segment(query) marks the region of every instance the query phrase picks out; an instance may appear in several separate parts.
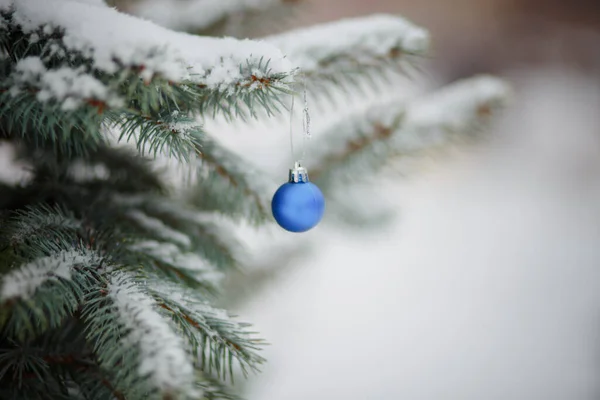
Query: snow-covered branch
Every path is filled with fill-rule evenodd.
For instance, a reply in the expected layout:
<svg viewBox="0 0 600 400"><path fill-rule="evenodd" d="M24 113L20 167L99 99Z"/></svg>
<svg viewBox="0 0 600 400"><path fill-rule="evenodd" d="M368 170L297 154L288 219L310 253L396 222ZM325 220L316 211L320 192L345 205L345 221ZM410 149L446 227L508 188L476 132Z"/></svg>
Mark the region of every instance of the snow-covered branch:
<svg viewBox="0 0 600 400"><path fill-rule="evenodd" d="M132 210L127 212L127 216L133 220L144 229L156 236L184 247L188 249L191 245L191 241L189 237L183 233L171 228L162 222L160 219L151 217L147 215L143 212L138 210Z"/></svg>
<svg viewBox="0 0 600 400"><path fill-rule="evenodd" d="M224 275L216 268L196 254L191 252L184 252L174 244L170 243L159 242L154 240L146 240L134 243L128 247L129 250L138 254L141 256L148 257L159 264L159 268L167 268L174 271L174 275L181 278L185 276L195 280L203 286L209 286L213 287L219 284Z"/></svg>
<svg viewBox="0 0 600 400"><path fill-rule="evenodd" d="M64 233L76 231L81 225L81 221L75 219L72 214L60 208L47 206L42 204L16 212L10 222L3 225L7 232L6 238L12 246L17 246L22 245L34 238L39 238L52 237L52 240L45 240L42 248L47 251L49 246L55 247L59 251L61 243L57 239L62 237Z"/></svg>
<svg viewBox="0 0 600 400"><path fill-rule="evenodd" d="M5 300L17 298L26 299L32 296L38 288L47 282L61 279L66 280L71 279L73 268L77 266L85 266L93 262L98 262L99 258L95 252L80 250L74 250L72 251L62 251L52 255L34 260L20 266L6 274L2 279L2 284L0 287L0 299Z"/></svg>
<svg viewBox="0 0 600 400"><path fill-rule="evenodd" d="M185 334L193 345L193 350L198 356L202 368L207 371L214 371L224 378L228 374L233 375L231 356L235 357L244 373L257 368L264 360L257 352L264 342L256 338L248 329L249 325L233 320L225 310L218 309L203 301L194 293L167 282L151 279L147 281L148 289L155 299Z"/></svg>
<svg viewBox="0 0 600 400"><path fill-rule="evenodd" d="M313 80L338 80L343 78L344 73L358 73L371 69L392 68L392 64L405 60L410 61L410 56L421 55L428 51L429 43L429 35L427 31L400 17L388 15L374 15L367 17L348 19L291 31L281 35L267 37L266 41L281 49L300 70L309 82Z"/></svg>
<svg viewBox="0 0 600 400"><path fill-rule="evenodd" d="M456 82L409 104L401 129L404 133L447 130L457 132L466 130L476 121L490 115L492 110L505 104L509 97L511 92L509 85L501 79L486 75L466 79ZM400 140L411 135L406 134L396 136Z"/></svg>
<svg viewBox="0 0 600 400"><path fill-rule="evenodd" d="M276 188L275 183L266 177L266 174L261 172L247 161L229 150L216 141L205 136L201 140L199 148L198 179L198 187L200 191L193 201L199 208L209 211L214 211L237 217L243 217L255 223L264 222L270 213L270 195Z"/></svg>
<svg viewBox="0 0 600 400"><path fill-rule="evenodd" d="M39 101L43 102L54 100L62 104L63 110L72 110L80 106L83 102L96 100L101 101L112 107L120 107L123 102L114 91L110 91L106 85L91 74L86 72L83 66L76 67L62 66L55 68L47 68L40 56L29 56L18 61L15 67L14 84L11 88L12 93L16 94L22 90L35 90Z"/></svg>
<svg viewBox="0 0 600 400"><path fill-rule="evenodd" d="M169 224L169 229L176 229L186 235L191 241L191 249L203 259L208 265L212 265L221 271L225 271L237 265L242 246L233 233L229 231L234 229L234 223L221 215L214 212L203 212L195 210L183 202L172 199L166 200L160 197L144 195L127 196L121 195L115 195L112 201L120 207L124 207L136 211L141 210L147 215ZM161 238L161 235L155 234L151 236Z"/></svg>
<svg viewBox="0 0 600 400"><path fill-rule="evenodd" d="M342 178L356 178L358 169L371 172L384 165L391 157L416 155L420 151L450 143L453 139L464 137L477 128L489 115L493 109L503 104L510 92L508 85L500 79L488 76L480 76L457 82L411 103L406 104L405 100L394 100L373 106L360 113L348 117L325 128L317 137L322 137L326 144L316 142L312 152L316 167L311 168L311 178L319 180L323 183L336 181Z"/></svg>
<svg viewBox="0 0 600 400"><path fill-rule="evenodd" d="M227 38L212 38L175 32L145 20L121 13L103 4L90 4L69 0L21 0L11 4L10 12L4 14L3 26L9 28L14 39L2 44L11 55L2 59L8 75L0 83L0 115L13 121L13 133L24 137L30 125L46 138L69 136L70 140L56 140L62 143L72 141L71 130L81 129L97 143L105 141L99 124L109 121L127 131L130 125L120 127L125 118L137 127L147 127L144 141L158 136L154 149L171 137L163 122L164 112L179 111L182 118L192 115L221 112L230 115L244 115L258 105L270 112L277 108L278 94L286 91L296 70L279 49L265 42ZM190 149L180 149L188 142L184 139L174 141L177 155ZM37 108L28 107L32 102L39 103Z"/></svg>
<svg viewBox="0 0 600 400"><path fill-rule="evenodd" d="M134 14L155 22L160 25L168 28L177 30L196 29L206 29L233 14L241 13L247 11L257 11L262 10L280 2L282 0L189 0L185 1L171 0L144 0L132 5L131 10Z"/></svg>
<svg viewBox="0 0 600 400"><path fill-rule="evenodd" d="M117 273L112 276L107 288L108 296L113 302L118 316L118 321L122 323L128 333L122 340L125 347L131 346L139 348L138 376L149 377L149 383L163 393L190 393L194 377L194 369L182 338L173 331L168 321L157 312L158 305L151 297L141 291L136 283L132 282L131 277L123 273Z"/></svg>
<svg viewBox="0 0 600 400"><path fill-rule="evenodd" d="M157 73L169 80L178 82L188 80L214 88L239 82L250 77L241 75L240 66L258 63L260 59L270 60L270 72L287 74L292 71L292 66L277 48L267 43L227 38L209 38L175 32L157 25L151 22L121 13L107 6L77 2L72 0L20 0L13 3L13 18L26 34L38 34L41 27L43 33L52 33L56 28L63 33L62 41L67 50L81 53L91 59L93 68L106 73L114 74L124 68L132 67L141 69L140 75L147 80Z"/></svg>

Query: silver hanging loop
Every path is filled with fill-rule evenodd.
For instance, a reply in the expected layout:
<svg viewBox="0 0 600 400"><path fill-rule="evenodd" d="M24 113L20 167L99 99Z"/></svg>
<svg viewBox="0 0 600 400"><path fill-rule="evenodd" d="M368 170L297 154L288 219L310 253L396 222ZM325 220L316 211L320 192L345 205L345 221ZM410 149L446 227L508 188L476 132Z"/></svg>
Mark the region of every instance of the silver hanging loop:
<svg viewBox="0 0 600 400"><path fill-rule="evenodd" d="M295 159L295 155L293 137L293 126L294 120L293 122L294 112L294 96L293 93L291 97L290 114L290 128L289 132L290 136L290 141L291 153L292 159Z"/></svg>
<svg viewBox="0 0 600 400"><path fill-rule="evenodd" d="M302 150L302 155L300 159L296 161L293 168L289 170L289 182L300 183L309 182L308 173L306 169L300 164L304 161L306 154L306 141L311 138L310 127L310 119L307 96L306 82L303 77L302 81L303 89L303 110L302 121L303 127ZM293 115L294 103L294 95L292 95L290 110L290 142L292 159L295 159L295 155L293 139L293 122L294 113Z"/></svg>
<svg viewBox="0 0 600 400"><path fill-rule="evenodd" d="M311 138L310 125L310 117L308 105L307 92L305 79L303 78L302 83L303 81L303 99L304 103L303 112L303 121L302 119L303 127L303 131L302 152L302 156L301 160L304 161L306 154L306 141Z"/></svg>

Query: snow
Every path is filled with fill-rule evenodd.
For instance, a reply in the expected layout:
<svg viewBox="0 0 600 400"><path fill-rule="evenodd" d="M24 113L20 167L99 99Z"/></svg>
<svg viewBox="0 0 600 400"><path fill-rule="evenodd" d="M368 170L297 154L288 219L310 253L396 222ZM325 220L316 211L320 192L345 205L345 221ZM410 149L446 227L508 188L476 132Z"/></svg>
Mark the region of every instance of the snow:
<svg viewBox="0 0 600 400"><path fill-rule="evenodd" d="M19 219L15 221L17 226L11 233L9 237L11 243L22 243L31 237L32 233L48 227L76 229L81 226L81 221L68 216L51 211L42 215L37 215L33 218L29 218Z"/></svg>
<svg viewBox="0 0 600 400"><path fill-rule="evenodd" d="M246 331L242 325L232 320L225 310L212 307L211 304L194 302L195 303L187 304L188 308L195 312L197 316L202 318L202 320L213 319L212 324L220 326L231 332L235 332L237 334ZM207 335L212 338L216 338L221 337L221 333L211 327L207 321L204 328ZM202 346L198 350L198 355L200 360L205 350ZM213 320L219 320L218 324Z"/></svg>
<svg viewBox="0 0 600 400"><path fill-rule="evenodd" d="M97 180L107 180L110 176L110 171L107 166L103 163L98 163L92 164L86 163L82 160L76 160L70 164L68 168L68 173L74 181L82 183L85 182L89 182Z"/></svg>
<svg viewBox="0 0 600 400"><path fill-rule="evenodd" d="M16 147L11 143L6 141L0 142L0 182L10 185L25 185L29 183L33 177L31 166L24 160L19 157Z"/></svg>
<svg viewBox="0 0 600 400"><path fill-rule="evenodd" d="M175 245L171 243L165 243L151 240L137 242L129 246L130 250L143 253L155 258L160 261L181 269L199 273L199 279L215 284L219 283L223 277L221 272L194 253L183 252Z"/></svg>
<svg viewBox="0 0 600 400"><path fill-rule="evenodd" d="M383 102L378 102L360 110L354 111L345 118L340 118L321 129L317 136L322 137L327 141L325 146L322 141L315 142L309 152L312 158L316 160L328 158L333 152L342 152L346 150L349 141L372 134L375 126L392 127L396 119L400 117L400 122L397 129L391 134L391 142L383 141L373 144L373 151L381 150L382 153L395 152L407 152L420 150L446 142L454 134L461 134L469 130L473 124L481 119L478 110L483 107L493 107L505 103L510 96L511 90L505 81L489 76L479 76L458 81L431 93L423 95L415 100L408 101L403 97L390 99Z"/></svg>
<svg viewBox="0 0 600 400"><path fill-rule="evenodd" d="M185 234L171 228L158 219L149 216L138 210L131 210L127 212L128 216L145 229L162 238L179 244L187 248L191 247L191 239Z"/></svg>
<svg viewBox="0 0 600 400"><path fill-rule="evenodd" d="M214 224L218 219L219 215L214 213L190 210L182 207L174 206L166 200L162 202L153 202L152 207L157 210L169 213L185 220L199 224Z"/></svg>
<svg viewBox="0 0 600 400"><path fill-rule="evenodd" d="M67 49L80 52L86 56L91 57L95 69L112 74L119 72L123 67L144 66L143 75L147 78L157 73L173 81L191 80L215 88L235 84L245 79L240 70L240 65L247 65L247 60L251 63L258 63L260 59L270 60L271 73L292 73L293 67L278 49L267 43L248 40L238 40L231 38L211 38L172 31L145 20L121 13L114 9L67 0L19 0L15 5L14 20L21 25L25 33L32 33L42 26L45 32L52 32L52 28L61 27L65 32L63 41Z"/></svg>
<svg viewBox="0 0 600 400"><path fill-rule="evenodd" d="M429 46L429 35L427 31L400 17L387 15L372 15L372 16L342 20L307 28L302 28L266 38L268 42L278 47L302 70L314 70L319 68L319 62L341 55L350 55L360 59L361 57L386 56L394 48L404 52L420 54L426 52Z"/></svg>
<svg viewBox="0 0 600 400"><path fill-rule="evenodd" d="M54 69L46 69L42 59L33 55L17 61L13 75L17 86L12 88L12 93L16 94L21 87L28 87L32 86L38 89L37 99L42 102L54 100L62 103L63 109L70 110L79 107L84 101L92 99L105 101L108 105L117 107L123 104L122 100L115 94L109 91L105 85L90 74L86 73L84 66L73 68L64 66Z"/></svg>
<svg viewBox="0 0 600 400"><path fill-rule="evenodd" d="M182 30L207 28L231 14L239 13L248 10L260 10L278 2L280 0L188 0L184 1L178 0L145 0L137 3L132 6L132 13L139 16L150 20L160 25L171 29Z"/></svg>
<svg viewBox="0 0 600 400"><path fill-rule="evenodd" d="M174 130L181 133L186 133L193 130L197 129L199 125L197 121L192 118L188 118L184 120L180 120L176 122L168 122L168 130ZM171 118L175 120L179 117L180 112L178 110L174 110L171 114Z"/></svg>
<svg viewBox="0 0 600 400"><path fill-rule="evenodd" d="M5 11L7 11L12 7L13 3L14 0L0 0L0 10Z"/></svg>
<svg viewBox="0 0 600 400"><path fill-rule="evenodd" d="M150 280L144 282L145 285L159 296L163 298L168 299L174 302L187 305L188 303L187 288L181 286L167 280Z"/></svg>
<svg viewBox="0 0 600 400"><path fill-rule="evenodd" d="M491 105L503 103L510 97L511 90L504 80L490 76L484 75L458 81L439 90L435 93L413 103L408 109L404 123L405 127L441 126L456 130L464 129L471 124L472 116L476 113L478 108L487 104Z"/></svg>
<svg viewBox="0 0 600 400"><path fill-rule="evenodd" d="M114 302L121 321L128 330L128 335L123 338L123 342L129 346L138 346L140 350L139 376L150 376L150 383L164 392L177 391L192 385L194 370L190 358L185 349L185 345L181 337L173 331L167 320L157 312L157 306L154 300L142 292L138 286L132 282L128 275L120 273L113 275L108 286L108 295Z"/></svg>
<svg viewBox="0 0 600 400"><path fill-rule="evenodd" d="M37 78L46 71L44 64L39 57L30 56L20 60L17 64L15 69L19 73L23 80L29 81Z"/></svg>
<svg viewBox="0 0 600 400"><path fill-rule="evenodd" d="M270 198L266 193L273 193L279 185L273 181L272 177L254 166L254 160L248 161L243 155L239 155L230 151L227 147L223 146L217 138L212 138L217 145L211 147L210 152L210 158L218 160L220 165L226 172L243 185L247 183L253 192L258 194L257 199L265 209L270 208ZM197 161L201 164L206 162L210 168L211 163L201 158Z"/></svg>
<svg viewBox="0 0 600 400"><path fill-rule="evenodd" d="M93 5L106 7L106 4L104 0L72 0L82 3L84 3Z"/></svg>
<svg viewBox="0 0 600 400"><path fill-rule="evenodd" d="M147 196L140 194L133 195L127 194L116 193L111 196L111 201L118 205L130 207L137 207L142 205L148 200Z"/></svg>
<svg viewBox="0 0 600 400"><path fill-rule="evenodd" d="M71 271L74 266L89 263L94 260L96 256L94 252L70 251L62 251L53 255L37 259L20 266L6 274L3 279L0 288L0 297L4 300L15 298L27 299L31 297L40 286L47 282L54 280L71 278Z"/></svg>
<svg viewBox="0 0 600 400"><path fill-rule="evenodd" d="M453 134L468 132L478 120L485 116L484 109L497 107L508 102L511 96L512 90L504 80L490 76L483 75L458 81L422 98L409 103L399 129L393 136L394 146L402 150L418 150L428 146L437 145L445 142L447 138Z"/></svg>
<svg viewBox="0 0 600 400"><path fill-rule="evenodd" d="M161 281L153 280L147 283L148 287L160 296L178 303L194 313L197 313L195 317L205 321L207 317L220 320L222 325L226 324L232 326L228 330L236 332L241 332L245 329L236 322L232 320L226 310L216 308L207 302L201 302L197 299L190 296L183 290L181 286L168 281ZM214 337L219 336L219 333L213 330L206 323L203 327L209 336Z"/></svg>
<svg viewBox="0 0 600 400"><path fill-rule="evenodd" d="M161 198L150 198L145 195L126 195L117 193L112 196L112 200L116 203L120 205L132 207L139 207L145 204L153 210L168 213L177 217L200 224L209 224L217 222L222 223L219 219L219 214L209 212L197 211L184 207L183 205L173 201Z"/></svg>

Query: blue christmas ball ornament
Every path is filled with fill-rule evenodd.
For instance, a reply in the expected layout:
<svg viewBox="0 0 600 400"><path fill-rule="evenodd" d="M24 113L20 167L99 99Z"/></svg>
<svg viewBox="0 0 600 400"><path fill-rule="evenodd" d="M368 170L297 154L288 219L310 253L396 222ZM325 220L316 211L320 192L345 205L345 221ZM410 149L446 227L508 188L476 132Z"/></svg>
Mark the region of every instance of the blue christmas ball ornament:
<svg viewBox="0 0 600 400"><path fill-rule="evenodd" d="M290 175L289 182L281 185L274 195L272 201L272 212L275 219L280 226L284 229L291 232L304 232L309 230L318 224L323 217L325 206L324 196L318 187L309 181L307 171L296 162L295 167L290 170Z"/></svg>

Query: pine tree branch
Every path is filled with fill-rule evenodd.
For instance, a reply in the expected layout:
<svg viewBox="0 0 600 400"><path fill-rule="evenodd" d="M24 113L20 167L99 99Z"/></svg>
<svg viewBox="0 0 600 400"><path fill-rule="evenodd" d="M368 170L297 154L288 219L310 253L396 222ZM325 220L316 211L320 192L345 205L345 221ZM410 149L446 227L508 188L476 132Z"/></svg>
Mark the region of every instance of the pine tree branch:
<svg viewBox="0 0 600 400"><path fill-rule="evenodd" d="M0 331L13 337L23 340L60 325L65 317L74 313L92 284L99 279L97 268L101 261L96 254L80 250L76 252L60 252L47 257L36 259L17 268L2 276L2 286L0 292L0 299L2 303L0 310Z"/></svg>
<svg viewBox="0 0 600 400"><path fill-rule="evenodd" d="M111 372L111 380L115 388L131 398L147 398L152 394L159 394L161 398L175 398L180 395L191 396L195 393L193 386L193 367L181 339L171 328L167 320L159 315L155 301L145 293L144 287L137 284L133 276L124 272L114 272L106 287L90 293L84 305L82 316L87 325L87 338L94 346L94 351L103 369Z"/></svg>
<svg viewBox="0 0 600 400"><path fill-rule="evenodd" d="M81 3L66 2L62 0L22 0L14 4L13 20L28 22L22 26L26 34L46 25L60 28L63 33L62 43L70 51L78 51L82 48L88 47L95 51L90 56L93 68L109 74L114 74L116 70L125 67L141 69L141 77L148 82L153 75L159 75L172 82L183 82L188 80L214 88L239 82L241 77L239 67L248 64L257 65L261 59L270 60L270 70L275 74L290 74L293 68L276 48L264 43L231 39L220 39L192 36L165 29L150 22L121 13L108 7ZM77 15L79 19L75 24L72 20L72 15Z"/></svg>
<svg viewBox="0 0 600 400"><path fill-rule="evenodd" d="M314 142L313 156L316 161L311 169L311 178L326 190L329 184L346 182L348 179L355 180L382 167L392 158L413 156L429 149L447 145L456 141L464 140L477 131L488 118L491 112L503 104L509 92L507 84L498 79L486 76L481 76L460 81L412 103L406 104L402 101L393 101L372 107L361 113L329 126L326 130L318 135L327 144ZM338 134L344 131L345 137ZM320 149L328 148L327 153Z"/></svg>
<svg viewBox="0 0 600 400"><path fill-rule="evenodd" d="M126 12L151 20L162 26L179 31L186 31L198 35L220 37L256 37L281 30L296 20L299 8L307 3L301 0L240 0L223 2L219 0L189 0L182 2L171 0L143 0L139 1L121 0L114 0L110 2Z"/></svg>
<svg viewBox="0 0 600 400"><path fill-rule="evenodd" d="M193 34L212 36L216 37L229 36L240 38L259 38L277 32L283 31L294 25L297 21L302 19L302 14L310 11L310 4L304 0L276 0L271 2L268 6L261 9L249 9L239 13L231 14L206 28L190 30Z"/></svg>
<svg viewBox="0 0 600 400"><path fill-rule="evenodd" d="M197 151L199 162L196 188L191 195L190 200L195 206L204 211L219 212L230 217L243 218L256 224L266 221L270 214L270 200L268 196L275 184L265 177L265 174L253 169L248 162L207 136L203 136L198 139L200 143Z"/></svg>
<svg viewBox="0 0 600 400"><path fill-rule="evenodd" d="M390 72L403 72L410 66L414 66L417 57L425 55L429 46L429 36L427 31L400 17L384 15L373 15L373 16L350 19L294 30L281 35L267 37L266 40L279 48L299 67L301 80L315 93L322 91L326 93L331 86L346 89L353 87L359 87L361 82L368 80L373 84L382 79ZM322 40L326 37L332 40Z"/></svg>
<svg viewBox="0 0 600 400"><path fill-rule="evenodd" d="M201 373L202 374L198 374L198 378L196 382L197 387L202 390L203 394L202 400L243 400L238 395L232 394L230 389L221 381L205 374Z"/></svg>
<svg viewBox="0 0 600 400"><path fill-rule="evenodd" d="M77 311L72 318L68 318L58 328L47 330L34 338L19 342L5 335L0 343L0 387L9 389L0 389L1 398L54 399L83 399L125 398L120 392L114 389L104 373L98 366L95 357L85 339ZM35 369L35 364L40 365Z"/></svg>
<svg viewBox="0 0 600 400"><path fill-rule="evenodd" d="M114 260L127 265L143 265L151 270L161 271L168 278L213 294L222 277L222 272L237 263L231 247L236 242L224 236L212 221L172 200L168 201L154 192L145 191L121 194L121 182L126 185L137 177L113 177L111 171L105 179L73 180L66 167L42 168L48 175L35 173L40 182L32 186L41 193L27 193L28 188L24 188L25 194L14 193L20 202L27 198L23 206L50 199L64 205L79 216L79 225L63 233L52 225L45 230L40 231L39 238L19 247L19 252L25 251L29 254L47 254L74 240L83 240L108 252ZM8 226L4 248L10 248L15 235L22 237L40 223L36 219L54 223L57 219L68 225L61 215L45 215L45 205L36 213L24 213L29 219L22 223L15 221L15 229ZM12 253L3 257L14 262L20 260ZM91 164L104 159L99 156L90 160ZM112 187L112 179L117 179L118 187ZM111 167L118 169L119 162ZM55 241L65 236L63 241ZM130 160L132 166L138 165ZM26 227L21 229L19 224Z"/></svg>
<svg viewBox="0 0 600 400"><path fill-rule="evenodd" d="M195 136L189 134L189 130L192 129L199 134L202 134L199 126L187 127L188 118L178 118L178 112L169 113L162 111L155 115L143 115L134 110L123 112L118 112L118 116L113 119L113 124L120 132L119 140L124 140L128 142L134 141L139 152L143 155L149 154L155 158L159 155L164 155L185 161L188 161L196 146Z"/></svg>
<svg viewBox="0 0 600 400"><path fill-rule="evenodd" d="M57 376L42 356L43 350L36 348L29 343L23 344L10 339L5 339L0 345L0 398L13 399L21 398L34 399L41 399L50 397L58 399L66 399L65 393L68 385Z"/></svg>
<svg viewBox="0 0 600 400"><path fill-rule="evenodd" d="M130 151L123 151L116 149L112 152L106 149L99 153L95 153L85 160L79 158L72 160L52 160L46 152L32 151L21 154L20 161L31 165L32 178L18 187L11 187L4 190L0 204L4 210L16 210L17 214L28 213L28 218L40 220L31 229L40 224L53 224L58 219L62 218L61 213L67 213L71 219L77 213L76 219L81 221L83 217L93 220L96 226L106 226L110 232L115 227L104 222L114 223L115 217L122 217L123 208L117 207L114 211L104 207L113 194L129 195L143 193L149 196L159 196L167 193L159 176L154 172L147 160L142 159ZM7 226L7 234L14 229L22 228ZM51 215L46 214L46 208L59 211L50 211ZM27 231L23 231L18 237L24 237ZM61 223L70 225L68 219ZM45 217L50 219L44 222Z"/></svg>
<svg viewBox="0 0 600 400"><path fill-rule="evenodd" d="M75 219L71 212L62 209L58 206L50 206L41 204L34 206L28 206L23 209L15 211L7 221L2 225L3 229L0 235L1 251L10 246L13 250L19 247L19 251L24 251L27 246L26 252L30 255L42 256L51 252L57 252L61 250L61 246L73 238L81 227L81 221Z"/></svg>
<svg viewBox="0 0 600 400"><path fill-rule="evenodd" d="M146 195L129 196L117 195L112 198L117 207L124 207L130 210L140 210L151 217L158 218L171 229L175 229L186 234L191 241L190 250L197 254L220 270L226 271L238 265L236 250L240 248L241 244L232 234L224 231L223 224L214 213L206 213L195 210L184 202L176 199L166 199L161 197Z"/></svg>
<svg viewBox="0 0 600 400"><path fill-rule="evenodd" d="M191 246L191 239L185 234L164 224L160 219L149 216L143 212L138 210L131 210L126 213L127 217L131 219L144 230L164 240L174 244L181 248L188 250Z"/></svg>
<svg viewBox="0 0 600 400"><path fill-rule="evenodd" d="M171 0L141 0L129 6L124 5L126 9L136 15L153 21L162 26L179 31L209 31L216 26L233 17L239 23L239 18L249 13L264 12L270 8L290 0L239 0L224 2L217 0L190 0L183 3Z"/></svg>
<svg viewBox="0 0 600 400"><path fill-rule="evenodd" d="M111 188L112 192L124 195L128 193L143 193L157 195L167 195L168 191L165 183L155 167L150 160L142 157L129 149L118 148L102 146L79 160L82 164L77 165L77 169L82 169L86 166L96 166L100 165L108 171L107 176L98 179L104 188ZM60 165L61 171L67 171L67 173L75 182L92 184L96 181L98 177L95 176L87 182L72 178L72 175L68 174L69 168L73 168L73 160L68 160L64 165ZM39 175L39 169L44 168L48 169L50 167L43 164L36 168L36 175ZM34 164L39 158L39 152L37 152L37 157L33 156Z"/></svg>
<svg viewBox="0 0 600 400"><path fill-rule="evenodd" d="M146 270L155 272L160 274L165 278L184 286L200 290L204 293L214 295L223 277L223 273L198 255L192 252L182 250L174 244L150 240L134 241L125 248L130 256L126 258L144 266Z"/></svg>
<svg viewBox="0 0 600 400"><path fill-rule="evenodd" d="M155 280L148 279L148 288L158 303L167 313L188 339L194 351L200 358L200 368L207 373L215 372L219 377L233 379L233 360L236 359L244 374L251 370L257 372L259 364L263 363L264 359L257 354L263 343L262 340L254 338L252 332L248 332L246 324L235 322L225 311L213 308L206 301L201 299L193 292L182 290L170 284Z"/></svg>
<svg viewBox="0 0 600 400"><path fill-rule="evenodd" d="M83 222L74 218L73 214L59 207L52 207L41 204L13 212L7 220L0 242L1 253L4 263L0 269L0 330L11 337L23 340L60 325L65 318L75 312L90 286L99 279L99 275L107 259L94 249L84 234Z"/></svg>
<svg viewBox="0 0 600 400"><path fill-rule="evenodd" d="M0 89L0 137L12 139L17 139L38 147L54 147L60 152L68 155L75 154L85 154L90 150L106 143L106 139L100 128L102 121L102 117L94 105L87 104L74 111L64 111L60 103L39 103L36 94L28 91L13 95L6 89Z"/></svg>
<svg viewBox="0 0 600 400"><path fill-rule="evenodd" d="M171 130L165 129L163 121L175 112L188 116L223 113L226 117L255 115L258 107L272 114L281 106L279 95L289 92L294 69L278 50L265 43L196 37L173 32L108 8L55 0L24 0L16 4L12 13L6 14L13 41L4 42L9 57L0 60L1 67L7 72L0 82L0 133L6 137L20 138L36 145L53 144L67 154L83 154L107 142L103 127L105 122L125 129L122 137L131 137L134 131L139 134L138 148L147 148L154 155L160 149L185 160L190 146L185 146L186 135L173 135ZM128 46L100 37L113 38L116 30L127 31ZM61 9L67 14L79 13L90 22L74 24L62 14ZM101 17L113 22L107 25ZM52 26L49 32L44 26Z"/></svg>
<svg viewBox="0 0 600 400"><path fill-rule="evenodd" d="M46 397L71 399L82 397L88 387L99 398L105 397L111 393L102 383L104 376L94 360L94 356L85 340L81 324L78 319L78 311L71 318L67 318L61 326L53 330L47 331L32 341L28 342L22 349L26 352L34 351L43 359L48 368L48 377L42 382L47 382L52 379L64 387L60 395L45 392ZM39 385L39 381L28 379L27 387ZM92 379L93 384L89 384Z"/></svg>
<svg viewBox="0 0 600 400"><path fill-rule="evenodd" d="M105 388L109 390L112 396L117 400L126 400L125 395L121 392L113 387L112 383L106 378L102 376L97 370L97 366L93 361L82 359L79 354L67 354L54 355L44 356L44 361L50 366L68 367L69 368L74 369L81 373L94 375Z"/></svg>

